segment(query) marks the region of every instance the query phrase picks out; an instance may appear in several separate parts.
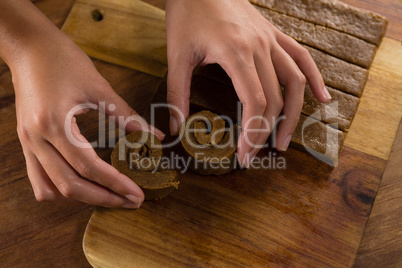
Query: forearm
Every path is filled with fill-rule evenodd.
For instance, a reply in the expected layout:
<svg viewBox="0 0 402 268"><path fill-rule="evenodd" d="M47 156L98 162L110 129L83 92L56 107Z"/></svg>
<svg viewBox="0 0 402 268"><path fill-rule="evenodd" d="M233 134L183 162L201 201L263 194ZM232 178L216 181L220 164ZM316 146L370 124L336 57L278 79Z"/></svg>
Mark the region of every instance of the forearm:
<svg viewBox="0 0 402 268"><path fill-rule="evenodd" d="M32 55L35 51L39 51L48 48L47 44L54 42L59 42L57 37L63 35L55 25L28 0L2 0L0 3L0 56L9 66L12 72L18 66L20 65L21 61Z"/></svg>

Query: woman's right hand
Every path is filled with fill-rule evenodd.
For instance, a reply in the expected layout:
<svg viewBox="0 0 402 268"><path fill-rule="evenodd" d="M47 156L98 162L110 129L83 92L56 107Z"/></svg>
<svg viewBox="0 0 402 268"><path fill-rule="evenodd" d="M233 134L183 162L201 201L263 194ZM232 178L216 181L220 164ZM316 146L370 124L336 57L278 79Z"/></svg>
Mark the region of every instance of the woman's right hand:
<svg viewBox="0 0 402 268"><path fill-rule="evenodd" d="M168 102L173 106L177 107L180 113L175 109L171 109L171 134L177 133L179 127L189 113L190 85L193 71L196 66L217 63L224 69L233 82L234 89L242 104L241 127L242 131L238 140L237 159L242 166L248 167L258 152L265 144L277 124L277 130L273 138L276 142L276 148L281 151L286 151L298 123L302 108L305 85L307 80L314 95L320 102L328 102L331 97L326 89L321 75L309 52L294 40L281 32L257 11L248 0L167 0L166 15L168 58L169 71L167 80L168 88ZM284 97L281 91L280 84L284 87Z"/></svg>
<svg viewBox="0 0 402 268"><path fill-rule="evenodd" d="M80 201L89 204L110 207L138 208L144 200L144 193L133 181L99 158L90 144L81 134L73 116L89 111L86 109L71 110L83 104L91 104L95 109L101 101L105 103L105 113L118 119L128 122L125 126L126 131L147 130L155 133L159 139L163 139L164 134L158 130L151 127L114 91L109 84L97 71L91 60L66 36L62 33L38 11L29 9L36 7L25 1L17 1L30 12L32 23L38 23L40 29L31 29L29 42L24 48L23 44L27 39L15 40L21 47L16 54L15 48L9 48L10 53L6 55L2 49L1 54L11 69L16 96L16 103L18 131L26 161L28 175L38 201ZM13 38L13 36L5 35L0 31L4 38Z"/></svg>

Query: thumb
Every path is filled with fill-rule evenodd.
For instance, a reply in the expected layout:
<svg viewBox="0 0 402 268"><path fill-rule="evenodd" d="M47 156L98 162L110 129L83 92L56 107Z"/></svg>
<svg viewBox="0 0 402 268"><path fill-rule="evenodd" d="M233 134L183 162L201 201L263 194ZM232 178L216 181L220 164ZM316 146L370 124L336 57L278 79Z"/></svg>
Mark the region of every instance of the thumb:
<svg viewBox="0 0 402 268"><path fill-rule="evenodd" d="M167 81L167 103L169 104L170 122L170 131L171 135L177 135L179 127L185 120L189 113L189 102L190 94L191 78L194 66L189 63L190 58L185 56L185 53L181 53L183 54L178 55L173 59L169 58Z"/></svg>
<svg viewBox="0 0 402 268"><path fill-rule="evenodd" d="M115 123L122 129L123 129L127 132L131 132L140 130L150 132L157 136L158 140L164 140L165 135L162 131L150 125L117 94L110 86L107 89L103 89L101 95L100 93L98 98L99 104L99 110L103 112L107 115L114 118Z"/></svg>

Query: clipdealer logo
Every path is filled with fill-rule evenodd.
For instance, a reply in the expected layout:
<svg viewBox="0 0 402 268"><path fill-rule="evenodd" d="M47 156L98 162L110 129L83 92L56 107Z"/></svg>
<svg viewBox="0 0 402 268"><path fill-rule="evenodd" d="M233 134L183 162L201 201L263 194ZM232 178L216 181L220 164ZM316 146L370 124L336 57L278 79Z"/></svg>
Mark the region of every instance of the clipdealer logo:
<svg viewBox="0 0 402 268"><path fill-rule="evenodd" d="M116 107L113 103L106 106L106 102L99 102L99 104L89 103L80 104L72 108L67 115L64 124L65 132L66 136L72 145L82 148L113 148L116 144L118 138L123 138L126 134L125 129L128 124L133 122L145 131L150 130L150 128L146 121L139 115L134 115L129 117L119 116L106 116L108 111L115 111ZM328 163L332 157L331 153L338 151L339 145L339 139L335 131L327 131L326 144L325 152L321 153L314 150L308 146L308 138L305 131L311 125L322 119L322 111L318 110L302 123L302 142L306 151L321 161ZM90 110L98 110L98 139L89 143L78 138L73 127L75 123L75 116L86 112ZM252 159L247 159L249 162L249 168L258 169L286 169L286 159L276 152L269 151L267 154L258 156ZM183 173L187 171L191 163L191 159L171 152L168 156L164 156L159 160L158 167L165 169L176 169ZM245 140L251 147L260 148L276 147L276 128L273 126L282 120L286 120L286 116L282 116L271 124L266 118L260 118L264 123L266 127L255 131L262 132L266 131L271 132L271 144L266 143L262 146L255 145L248 139ZM155 115L157 109L165 108L174 109L184 122L185 117L178 108L172 105L165 103L151 104L150 125L156 124ZM338 102L334 101L324 106L324 111L325 119L336 118L338 115ZM217 168L224 168L232 162L224 159L210 159L212 163L217 163ZM173 141L162 145L162 149L170 148L180 143L180 137L176 137ZM242 122L241 113L241 103L238 101L237 114L237 122ZM235 125L235 122L228 117L224 117L228 124ZM201 161L195 161L194 165L204 165ZM249 120L257 120L255 116ZM130 146L129 144L122 142L125 146ZM338 124L332 124L336 128ZM203 158L199 154L197 158ZM251 122L244 122L245 125ZM147 163L145 160L140 163ZM250 156L246 155L246 158Z"/></svg>

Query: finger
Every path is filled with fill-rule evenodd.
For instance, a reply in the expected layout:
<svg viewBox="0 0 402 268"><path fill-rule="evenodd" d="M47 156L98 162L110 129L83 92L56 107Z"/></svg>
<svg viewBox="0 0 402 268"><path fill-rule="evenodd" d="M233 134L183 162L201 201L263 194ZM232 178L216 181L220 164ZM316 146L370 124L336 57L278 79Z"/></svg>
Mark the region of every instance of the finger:
<svg viewBox="0 0 402 268"><path fill-rule="evenodd" d="M72 203L76 202L76 201L66 197L61 194L51 180L39 162L34 154L30 152L27 152L24 148L24 154L26 162L28 177L31 183L34 193L36 199L40 202L65 202Z"/></svg>
<svg viewBox="0 0 402 268"><path fill-rule="evenodd" d="M100 103L99 104L99 108L100 112L103 112L109 116L113 116L117 125L122 129L124 129L128 132L131 132L139 130L150 132L156 135L159 140L163 140L165 136L163 132L156 128L150 125L121 98L110 86L106 81L106 84L97 96L96 102Z"/></svg>
<svg viewBox="0 0 402 268"><path fill-rule="evenodd" d="M242 125L242 130L238 142L238 153L240 165L247 167L249 166L253 156L251 154L256 148L261 125L264 112L266 108L266 100L255 66L252 55L244 60L231 61L229 60L224 63L219 63L222 67L231 78L237 94L243 106L241 127Z"/></svg>
<svg viewBox="0 0 402 268"><path fill-rule="evenodd" d="M285 50L298 66L307 79L313 94L319 101L325 103L331 100L331 96L325 86L322 76L310 54L307 49L302 46L293 39L279 31L276 31L277 35L277 41L284 50Z"/></svg>
<svg viewBox="0 0 402 268"><path fill-rule="evenodd" d="M176 53L176 51L172 52L169 51L168 56L168 66L169 66L167 78L167 103L171 106L169 107L170 117L170 129L171 135L177 135L179 127L182 124L189 113L189 104L190 92L191 78L193 70L196 65L197 64L191 63L191 56L186 53Z"/></svg>
<svg viewBox="0 0 402 268"><path fill-rule="evenodd" d="M50 143L43 141L41 146L42 150L37 155L39 161L48 175L49 177L62 195L68 198L80 201L88 204L107 207L119 207L138 208L140 204L131 202L125 198L97 184L79 176L62 156Z"/></svg>
<svg viewBox="0 0 402 268"><path fill-rule="evenodd" d="M281 47L277 46L272 50L272 60L280 82L284 87L284 100L285 98L283 113L283 118L280 122L276 133L277 149L282 151L286 151L289 145L293 133L298 123L303 105L304 91L306 83L306 78L293 60Z"/></svg>
<svg viewBox="0 0 402 268"><path fill-rule="evenodd" d="M83 135L81 134L79 129L75 122L71 122L71 132L69 135L56 137L49 139L51 143L61 154L64 158L79 175L84 178L95 182L126 198L135 203L142 203L144 199L144 195L141 189L130 179L126 176L120 173L118 170L99 158L95 151Z"/></svg>
<svg viewBox="0 0 402 268"><path fill-rule="evenodd" d="M277 76L277 70L273 66L269 51L265 50L260 56L256 55L255 58L255 63L267 102L267 106L264 112L264 119L261 128L263 131L261 132L257 142L261 146L265 144L269 136L272 132L275 126L275 124L282 110L283 106L283 99L282 94L280 89L280 85Z"/></svg>

